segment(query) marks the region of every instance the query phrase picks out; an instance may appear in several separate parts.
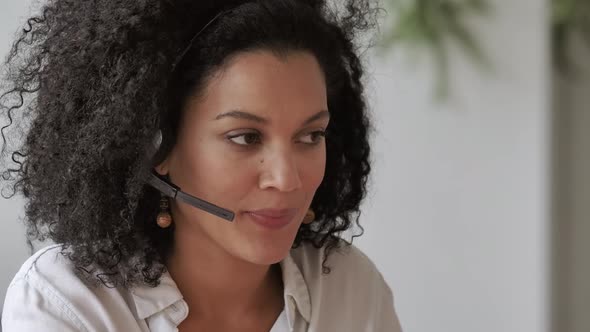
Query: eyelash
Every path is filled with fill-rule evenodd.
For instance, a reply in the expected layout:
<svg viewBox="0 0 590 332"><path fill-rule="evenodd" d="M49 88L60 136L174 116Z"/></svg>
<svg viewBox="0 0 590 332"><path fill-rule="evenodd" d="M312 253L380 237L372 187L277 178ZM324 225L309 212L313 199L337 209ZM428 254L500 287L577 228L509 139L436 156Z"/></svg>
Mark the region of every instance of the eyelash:
<svg viewBox="0 0 590 332"><path fill-rule="evenodd" d="M233 135L227 135L226 138L229 142L238 146L246 148L252 147L261 143L261 134L257 132L246 132L242 133ZM310 143L301 143L309 146L314 146L319 144L325 136L326 134L325 130L315 130L317 131L310 132L303 136L313 136L317 137L314 142ZM244 144L236 143L233 139L241 137L245 137L249 135L253 135L256 136L256 142Z"/></svg>

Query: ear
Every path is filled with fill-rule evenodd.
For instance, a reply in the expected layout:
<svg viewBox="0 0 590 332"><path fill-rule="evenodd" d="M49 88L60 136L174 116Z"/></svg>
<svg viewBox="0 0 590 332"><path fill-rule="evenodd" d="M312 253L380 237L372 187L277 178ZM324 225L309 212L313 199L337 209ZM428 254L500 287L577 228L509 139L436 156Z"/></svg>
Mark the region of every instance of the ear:
<svg viewBox="0 0 590 332"><path fill-rule="evenodd" d="M169 158L167 158L161 163L155 167L154 168L155 171L159 174L163 176L169 173Z"/></svg>
<svg viewBox="0 0 590 332"><path fill-rule="evenodd" d="M163 161L158 165L154 167L154 171L155 171L160 175L164 175L168 174L169 170L169 165L168 167L170 156L171 155L167 156L165 160ZM162 141L162 131L158 130L154 138L153 143L155 151L158 151L161 145Z"/></svg>

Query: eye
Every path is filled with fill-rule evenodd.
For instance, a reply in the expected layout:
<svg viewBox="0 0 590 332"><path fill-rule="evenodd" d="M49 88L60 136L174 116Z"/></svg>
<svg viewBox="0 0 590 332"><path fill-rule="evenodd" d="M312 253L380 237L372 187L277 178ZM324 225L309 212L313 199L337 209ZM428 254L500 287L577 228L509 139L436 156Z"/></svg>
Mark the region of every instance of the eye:
<svg viewBox="0 0 590 332"><path fill-rule="evenodd" d="M258 144L261 142L261 138L259 133L255 132L246 132L248 133L243 133L231 135L228 135L226 138L233 143L236 144L243 146L247 146L251 145Z"/></svg>
<svg viewBox="0 0 590 332"><path fill-rule="evenodd" d="M324 130L319 130L317 131L311 132L301 137L303 138L300 140L302 143L312 145L319 144L325 136L325 134L326 134Z"/></svg>

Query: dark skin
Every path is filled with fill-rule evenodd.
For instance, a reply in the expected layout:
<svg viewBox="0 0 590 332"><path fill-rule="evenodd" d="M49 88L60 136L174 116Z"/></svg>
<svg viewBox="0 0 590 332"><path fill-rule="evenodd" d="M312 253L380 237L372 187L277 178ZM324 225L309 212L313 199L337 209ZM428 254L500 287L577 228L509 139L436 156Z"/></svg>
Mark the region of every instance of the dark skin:
<svg viewBox="0 0 590 332"><path fill-rule="evenodd" d="M277 265L271 268L267 276L259 282L259 287L250 293L251 298L249 303L243 302L243 311L239 312L234 312L234 317L226 312L204 313L191 313L179 326L179 331L232 331L251 332L270 331L275 322L283 309L283 287L280 273L280 267ZM189 295L185 299L188 303L197 301L190 298L192 295L197 296L195 289L194 291L181 289L181 293ZM266 303L261 303L260 299L264 299Z"/></svg>
<svg viewBox="0 0 590 332"><path fill-rule="evenodd" d="M175 227L173 250L166 265L189 307L188 317L179 325L179 331L269 332L284 307L283 284L279 262L288 255L316 191L324 176L327 149L319 132L326 129L329 119L325 84L322 70L313 55L303 51L280 58L268 51L254 51L237 55L210 83L200 98L189 102L177 145L170 156L155 170L161 174L168 174L181 188L236 212L235 221L227 222L183 203L173 202L171 206ZM261 226L252 215L261 209L274 209L287 212L287 223L278 229ZM243 112L226 115L237 109ZM200 192L202 187L215 189Z"/></svg>

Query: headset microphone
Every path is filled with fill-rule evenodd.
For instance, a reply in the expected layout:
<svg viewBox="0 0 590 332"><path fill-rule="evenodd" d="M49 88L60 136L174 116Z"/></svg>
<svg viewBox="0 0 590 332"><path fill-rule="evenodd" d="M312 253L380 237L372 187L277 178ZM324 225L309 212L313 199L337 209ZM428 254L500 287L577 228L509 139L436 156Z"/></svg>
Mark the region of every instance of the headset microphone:
<svg viewBox="0 0 590 332"><path fill-rule="evenodd" d="M163 194L173 199L177 199L202 210L229 221L233 221L235 214L231 211L217 206L213 204L193 196L184 192L177 186L171 183L153 171L150 175L147 182Z"/></svg>

